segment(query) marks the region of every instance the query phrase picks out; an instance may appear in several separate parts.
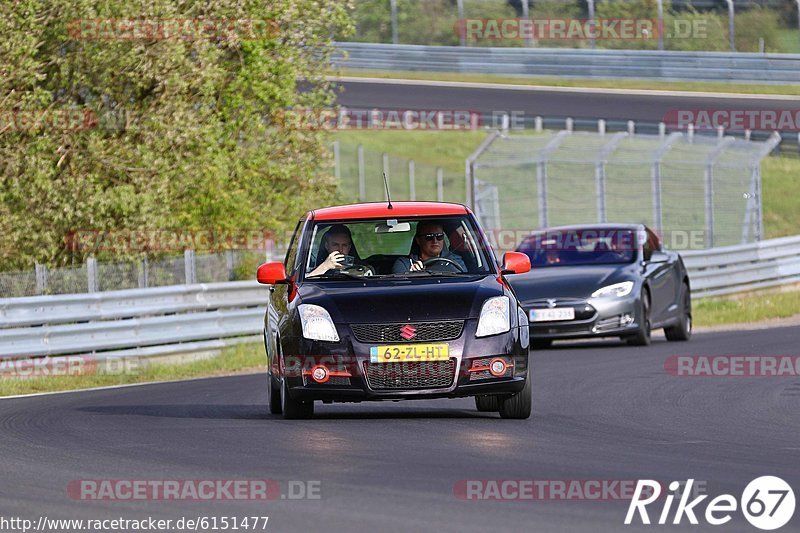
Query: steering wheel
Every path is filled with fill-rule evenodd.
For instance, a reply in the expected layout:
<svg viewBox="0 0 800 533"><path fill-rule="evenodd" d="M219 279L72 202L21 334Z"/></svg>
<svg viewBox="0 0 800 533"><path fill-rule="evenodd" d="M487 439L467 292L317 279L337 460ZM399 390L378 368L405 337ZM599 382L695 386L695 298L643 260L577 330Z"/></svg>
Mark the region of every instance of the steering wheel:
<svg viewBox="0 0 800 533"><path fill-rule="evenodd" d="M428 266L433 265L438 263L445 268L439 269L431 269L434 270L439 270L453 272L458 272L465 273L467 272L466 268L462 267L461 265L450 259L441 257L437 257L428 259L422 262L423 268L428 268Z"/></svg>
<svg viewBox="0 0 800 533"><path fill-rule="evenodd" d="M340 270L353 274L365 277L369 277L375 275L375 271L370 265L362 264L359 264L348 267L345 267Z"/></svg>

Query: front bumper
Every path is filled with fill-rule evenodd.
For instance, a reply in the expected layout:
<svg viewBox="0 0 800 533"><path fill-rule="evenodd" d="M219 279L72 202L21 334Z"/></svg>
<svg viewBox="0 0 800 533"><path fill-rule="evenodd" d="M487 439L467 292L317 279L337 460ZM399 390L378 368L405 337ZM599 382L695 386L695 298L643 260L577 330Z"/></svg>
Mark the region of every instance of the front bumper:
<svg viewBox="0 0 800 533"><path fill-rule="evenodd" d="M572 339L598 337L622 337L636 333L640 326L638 297L634 296L619 298L608 298L556 300L556 307L574 307L576 319L565 321L539 322L530 322L530 334L532 339ZM529 317L531 309L545 309L550 307L546 301L537 301L523 306Z"/></svg>
<svg viewBox="0 0 800 533"><path fill-rule="evenodd" d="M479 339L474 337L476 320L467 320L459 338L448 341L450 370L449 379L442 379L442 369L449 363L394 363L389 377L397 376L397 384L386 378L388 371L382 372L380 381L375 378L374 367L388 368L385 363L370 363L370 348L379 344L358 342L349 326L337 326L341 341L335 343L308 340L301 337L289 340L284 346L284 354L281 359L279 371L286 383L290 394L295 400L314 400L346 402L385 400L450 398L481 395L511 395L523 389L528 372L528 346L521 343L519 328L514 328L509 332ZM488 372L470 372L474 361L478 367L496 357L502 357L509 365L507 370L501 377L494 377ZM323 365L331 371L331 378L324 383L315 382L310 371L317 365ZM407 382L400 379L412 372L423 378L415 387L406 387ZM438 372L435 385L429 386L424 382L434 372Z"/></svg>

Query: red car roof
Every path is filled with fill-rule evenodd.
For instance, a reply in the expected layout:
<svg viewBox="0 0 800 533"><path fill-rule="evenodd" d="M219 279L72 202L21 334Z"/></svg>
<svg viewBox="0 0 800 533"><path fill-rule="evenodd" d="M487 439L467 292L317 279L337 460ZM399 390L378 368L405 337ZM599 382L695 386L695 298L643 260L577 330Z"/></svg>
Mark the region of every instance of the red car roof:
<svg viewBox="0 0 800 533"><path fill-rule="evenodd" d="M470 212L464 205L450 203L430 202L398 201L392 203L392 209L388 208L387 202L354 204L324 208L312 211L313 217L317 220L336 220L378 218L399 218L419 216L454 215L462 215Z"/></svg>

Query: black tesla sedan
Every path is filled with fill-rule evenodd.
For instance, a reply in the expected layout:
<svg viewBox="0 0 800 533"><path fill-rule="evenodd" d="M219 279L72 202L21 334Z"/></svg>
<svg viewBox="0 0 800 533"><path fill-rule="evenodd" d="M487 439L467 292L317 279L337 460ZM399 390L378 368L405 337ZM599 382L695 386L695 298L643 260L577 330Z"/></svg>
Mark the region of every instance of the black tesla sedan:
<svg viewBox="0 0 800 533"><path fill-rule="evenodd" d="M663 328L669 341L686 341L691 337L692 319L689 277L679 254L665 249L657 235L644 225L603 224L556 227L533 233L522 241L516 250L530 257L532 267L531 272L508 278L529 318L532 347L539 348L549 347L553 340L593 337L619 337L634 345L650 344L651 330Z"/></svg>
<svg viewBox="0 0 800 533"><path fill-rule="evenodd" d="M500 268L474 214L463 205L425 202L400 202L332 207L311 211L299 221L284 261L260 266L257 281L273 286L263 328L268 362L268 391L270 412L289 418L310 418L316 401L331 402L444 398L475 396L478 410L499 412L502 418L528 419L531 411L531 393L528 366L529 338L528 319L507 282L506 275L528 272L530 265L527 255L509 251Z"/></svg>

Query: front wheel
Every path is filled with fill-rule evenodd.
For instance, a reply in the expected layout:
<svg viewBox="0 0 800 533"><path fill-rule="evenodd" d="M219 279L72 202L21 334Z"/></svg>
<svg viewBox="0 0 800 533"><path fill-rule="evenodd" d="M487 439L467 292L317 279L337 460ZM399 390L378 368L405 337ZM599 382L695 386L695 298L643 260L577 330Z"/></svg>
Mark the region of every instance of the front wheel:
<svg viewBox="0 0 800 533"><path fill-rule="evenodd" d="M681 298L681 312L678 323L674 326L669 327L664 329L665 334L667 341L687 341L691 338L692 330L692 322L690 289L685 282L682 287Z"/></svg>
<svg viewBox="0 0 800 533"><path fill-rule="evenodd" d="M268 386L268 400L269 412L272 414L277 415L282 413L281 396L280 388L275 385L275 380L269 371L267 376Z"/></svg>
<svg viewBox="0 0 800 533"><path fill-rule="evenodd" d="M475 401L476 407L479 412L497 412L499 409L499 400L497 396L475 396Z"/></svg>
<svg viewBox="0 0 800 533"><path fill-rule="evenodd" d="M643 290L640 298L641 304L640 326L638 331L633 335L627 339L627 344L635 346L646 346L650 344L651 340L650 304L648 293Z"/></svg>
<svg viewBox="0 0 800 533"><path fill-rule="evenodd" d="M499 407L499 413L502 419L529 419L532 409L531 382L530 373L526 378L525 384L522 391L508 398L500 400Z"/></svg>
<svg viewBox="0 0 800 533"><path fill-rule="evenodd" d="M289 394L288 386L284 378L281 388L281 406L284 418L287 419L309 419L313 417L314 409L314 405L313 401L300 401L292 399Z"/></svg>

